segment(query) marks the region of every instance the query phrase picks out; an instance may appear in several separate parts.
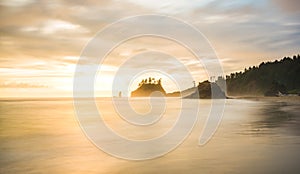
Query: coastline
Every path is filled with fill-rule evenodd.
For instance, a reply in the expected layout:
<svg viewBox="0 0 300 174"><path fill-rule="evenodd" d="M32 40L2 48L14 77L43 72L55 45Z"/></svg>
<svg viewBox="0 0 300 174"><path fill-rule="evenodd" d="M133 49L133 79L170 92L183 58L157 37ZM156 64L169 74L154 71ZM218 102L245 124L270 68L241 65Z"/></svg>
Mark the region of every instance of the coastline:
<svg viewBox="0 0 300 174"><path fill-rule="evenodd" d="M279 102L292 103L290 104L295 103L300 103L300 96L285 96L275 97L259 96L228 96L232 99L242 99L255 101L270 102Z"/></svg>

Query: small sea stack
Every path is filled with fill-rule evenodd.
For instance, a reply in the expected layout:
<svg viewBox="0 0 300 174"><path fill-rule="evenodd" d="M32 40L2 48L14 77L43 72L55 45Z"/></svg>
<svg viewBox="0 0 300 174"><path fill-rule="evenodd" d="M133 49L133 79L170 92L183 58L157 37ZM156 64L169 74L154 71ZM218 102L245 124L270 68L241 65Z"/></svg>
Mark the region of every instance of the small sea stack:
<svg viewBox="0 0 300 174"><path fill-rule="evenodd" d="M156 96L156 95L157 94L157 96L165 96L167 95L164 89L161 84L161 79L157 80L154 78L149 77L148 79L144 79L139 83L139 87L135 90L131 92L131 97L143 97ZM155 93L158 92L160 92L159 93Z"/></svg>

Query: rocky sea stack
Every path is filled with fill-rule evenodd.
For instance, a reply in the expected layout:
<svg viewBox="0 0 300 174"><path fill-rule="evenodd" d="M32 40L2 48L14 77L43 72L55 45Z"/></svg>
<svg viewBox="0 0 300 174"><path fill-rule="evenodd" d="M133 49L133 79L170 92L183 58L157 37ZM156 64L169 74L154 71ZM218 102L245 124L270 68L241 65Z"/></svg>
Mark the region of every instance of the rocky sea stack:
<svg viewBox="0 0 300 174"><path fill-rule="evenodd" d="M178 97L194 99L208 99L215 98L213 99L222 98L227 98L225 92L219 87L217 83L206 81L198 84L200 85L182 91L178 91L171 93L167 93L164 89L161 84L161 80L160 78L157 82L154 78L148 78L150 79L146 79L142 80L139 84L139 87L135 90L131 92L131 97L144 97L155 96ZM212 90L214 91L213 95L214 95L212 98Z"/></svg>
<svg viewBox="0 0 300 174"><path fill-rule="evenodd" d="M206 81L203 82L198 84L197 89L196 88L195 92L190 95L186 96L185 98L208 99L214 98L215 99L223 99L227 98L225 92L219 87L217 83ZM214 91L213 95L214 95L212 98L212 90Z"/></svg>
<svg viewBox="0 0 300 174"><path fill-rule="evenodd" d="M135 90L131 92L131 97L148 97L152 95L156 96L161 96L161 95L165 96L167 95L161 84L161 80L160 78L157 82L154 78L148 77L150 78L142 80L139 84L139 87ZM156 92L160 92L160 94L158 93L154 93Z"/></svg>

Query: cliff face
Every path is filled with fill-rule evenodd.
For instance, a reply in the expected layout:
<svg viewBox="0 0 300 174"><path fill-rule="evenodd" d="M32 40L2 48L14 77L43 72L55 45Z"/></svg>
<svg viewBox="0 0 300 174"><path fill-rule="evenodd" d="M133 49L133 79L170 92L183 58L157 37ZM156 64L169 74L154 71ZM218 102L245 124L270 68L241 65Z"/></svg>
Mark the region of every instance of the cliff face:
<svg viewBox="0 0 300 174"><path fill-rule="evenodd" d="M131 97L148 97L154 92L159 92L164 96L166 96L166 92L165 91L161 85L162 84L142 84L141 86L132 92L131 93Z"/></svg>

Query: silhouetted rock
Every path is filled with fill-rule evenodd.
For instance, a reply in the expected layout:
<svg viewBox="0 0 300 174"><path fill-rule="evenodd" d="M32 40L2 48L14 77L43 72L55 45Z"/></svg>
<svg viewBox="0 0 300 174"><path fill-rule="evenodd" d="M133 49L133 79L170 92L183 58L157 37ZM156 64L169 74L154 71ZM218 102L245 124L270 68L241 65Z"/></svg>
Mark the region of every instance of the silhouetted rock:
<svg viewBox="0 0 300 174"><path fill-rule="evenodd" d="M195 92L190 95L185 97L186 98L193 98L208 99L212 99L210 98L217 99L223 99L227 98L225 94L222 90L216 83L212 83L208 81L203 81L205 82L199 83L199 84L197 88L199 89L195 91ZM212 92L213 90L213 94ZM215 96L212 96L213 95Z"/></svg>
<svg viewBox="0 0 300 174"><path fill-rule="evenodd" d="M131 97L144 97L155 96L155 92L160 92L160 96L158 93L157 96L176 97L178 97L199 99L208 99L215 98L213 99L222 98L227 98L225 94L218 85L217 83L212 83L208 81L205 81L201 83L196 87L190 88L182 91L178 91L171 93L166 93L161 84L161 78L159 81L155 81L155 79L154 78L151 78L143 80L139 83L139 87L135 90L131 92ZM212 90L214 91L212 94ZM214 95L213 97L211 96Z"/></svg>
<svg viewBox="0 0 300 174"><path fill-rule="evenodd" d="M167 93L166 96L169 97L180 97L181 96L181 92L179 91L175 91L177 92Z"/></svg>
<svg viewBox="0 0 300 174"><path fill-rule="evenodd" d="M144 80L140 83L138 88L135 90L131 92L131 97L150 97L148 96L154 95L155 97L156 94L153 92L160 92L161 95L159 95L156 96L160 96L162 95L165 96L166 96L166 92L165 91L161 85L161 78L157 83L154 78L149 78L149 80Z"/></svg>

